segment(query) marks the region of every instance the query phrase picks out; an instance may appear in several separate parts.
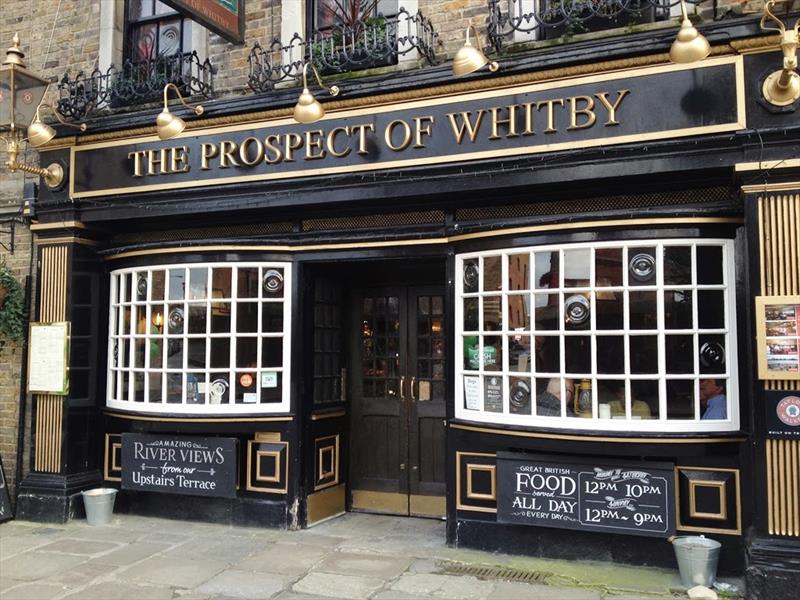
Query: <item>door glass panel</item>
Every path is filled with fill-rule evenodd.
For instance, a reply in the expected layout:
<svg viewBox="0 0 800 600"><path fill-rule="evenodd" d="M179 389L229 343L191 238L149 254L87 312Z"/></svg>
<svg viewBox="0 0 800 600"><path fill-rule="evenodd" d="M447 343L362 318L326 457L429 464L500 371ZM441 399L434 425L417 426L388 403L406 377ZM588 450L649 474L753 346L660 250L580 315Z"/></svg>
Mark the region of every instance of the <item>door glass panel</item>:
<svg viewBox="0 0 800 600"><path fill-rule="evenodd" d="M379 398L398 397L399 387L399 356L398 352L400 328L400 300L398 296L378 296L380 297L364 298L363 303L361 340L362 360L362 393L365 398ZM429 341L419 337L418 342L422 344ZM424 309L430 312L430 305L425 305Z"/></svg>

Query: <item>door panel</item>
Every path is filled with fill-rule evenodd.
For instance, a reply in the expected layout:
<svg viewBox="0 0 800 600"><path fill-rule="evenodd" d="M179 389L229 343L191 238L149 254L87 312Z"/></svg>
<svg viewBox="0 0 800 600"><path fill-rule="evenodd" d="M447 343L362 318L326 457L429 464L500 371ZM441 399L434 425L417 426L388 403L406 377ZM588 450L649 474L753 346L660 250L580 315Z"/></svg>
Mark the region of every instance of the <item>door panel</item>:
<svg viewBox="0 0 800 600"><path fill-rule="evenodd" d="M354 492L379 492L404 495L408 494L408 478L404 459L408 450L402 394L406 366L405 353L400 350L408 344L405 323L406 301L404 289L383 288L356 294L351 305L356 309L357 316L353 342L352 371L352 434L354 451L351 456L351 485L354 508L378 510L373 500L384 496L373 494L368 506L359 506L359 499L366 496ZM386 509L395 511L398 505L396 497Z"/></svg>
<svg viewBox="0 0 800 600"><path fill-rule="evenodd" d="M364 291L354 294L352 304L357 312L352 358L355 369L352 384L352 433L354 452L351 458L352 508L406 514L444 516L445 470L445 360L444 297L442 289L431 287L399 287Z"/></svg>
<svg viewBox="0 0 800 600"><path fill-rule="evenodd" d="M411 465L409 488L411 495L445 497L445 366L444 293L439 287L415 287L408 290L409 330L415 332L415 342L409 345L409 372L411 383L409 410L410 426L409 436L410 452L409 461ZM422 514L431 514L429 506Z"/></svg>

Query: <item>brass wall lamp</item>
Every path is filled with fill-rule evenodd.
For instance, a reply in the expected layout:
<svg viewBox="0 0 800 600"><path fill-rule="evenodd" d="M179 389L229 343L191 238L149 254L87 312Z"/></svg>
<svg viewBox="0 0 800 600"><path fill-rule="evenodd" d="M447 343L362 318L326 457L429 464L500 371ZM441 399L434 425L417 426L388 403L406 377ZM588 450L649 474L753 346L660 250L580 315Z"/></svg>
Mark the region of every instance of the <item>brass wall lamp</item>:
<svg viewBox="0 0 800 600"><path fill-rule="evenodd" d="M688 16L687 8L684 0L681 0L682 21L680 29L675 40L670 49L669 56L671 61L675 63L691 63L705 59L710 53L710 45L708 41L694 26Z"/></svg>
<svg viewBox="0 0 800 600"><path fill-rule="evenodd" d="M27 129L29 143L35 147L41 146L55 136L53 128L41 122L39 112L45 94L49 85L49 81L30 72L23 61L24 55L19 46L20 42L19 35L14 34L13 45L7 50L6 57L0 68L0 129L7 148L7 157L5 165L11 173L19 171L42 177L49 188L57 188L63 183L65 175L63 167L57 163L52 163L46 168L38 167L19 162L18 157L23 139L23 129ZM85 131L85 126L70 125Z"/></svg>
<svg viewBox="0 0 800 600"><path fill-rule="evenodd" d="M783 68L770 74L766 79L762 87L762 92L766 100L772 104L780 107L792 104L800 98L800 76L797 72L797 51L800 40L800 18L796 21L793 27L787 30L786 25L771 12L777 1L769 0L765 5L760 25L763 30L777 32L781 34L780 46L783 53ZM778 26L768 26L768 20L772 21Z"/></svg>
<svg viewBox="0 0 800 600"><path fill-rule="evenodd" d="M163 93L163 108L156 119L157 133L158 137L162 140L168 140L175 137L185 130L186 126L186 122L181 118L171 113L168 107L168 91L172 88L175 92L178 99L183 106L193 109L195 114L199 116L203 114L204 110L203 106L199 104L192 106L185 101L178 87L173 83L168 83L164 86Z"/></svg>
<svg viewBox="0 0 800 600"><path fill-rule="evenodd" d="M467 75L476 71L488 64L490 72L496 72L499 68L499 64L489 59L482 50L473 46L470 40L470 29L474 34L476 39L478 39L477 31L473 25L469 25L466 30L465 35L465 43L457 52L454 57L452 69L454 77L459 77Z"/></svg>
<svg viewBox="0 0 800 600"><path fill-rule="evenodd" d="M311 62L304 62L302 71L303 85L303 90L294 108L294 118L298 123L307 124L315 122L321 119L325 115L325 110L321 104L309 91L307 80L307 69L310 66L320 87L329 92L331 96L337 96L340 92L340 88L335 85L328 87L322 81L315 65Z"/></svg>

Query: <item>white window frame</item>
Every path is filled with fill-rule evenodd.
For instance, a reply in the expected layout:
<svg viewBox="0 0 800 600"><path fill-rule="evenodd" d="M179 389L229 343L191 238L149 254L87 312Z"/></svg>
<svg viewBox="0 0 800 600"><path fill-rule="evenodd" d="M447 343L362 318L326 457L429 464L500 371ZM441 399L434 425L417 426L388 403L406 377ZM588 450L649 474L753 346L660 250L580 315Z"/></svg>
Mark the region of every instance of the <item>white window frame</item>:
<svg viewBox="0 0 800 600"><path fill-rule="evenodd" d="M456 256L455 351L455 417L466 421L538 428L602 431L664 433L707 433L739 430L739 408L734 249L733 240L701 238L660 238L504 248L486 251L460 254ZM570 290L614 291L626 293L623 306L624 322L622 330L595 330L597 293L592 293L591 308L591 330L575 330L574 335L592 336L592 402L594 418L582 418L563 416L537 416L510 413L509 400L509 378L521 376L536 380L531 365L527 374L509 370L508 339L516 333L535 339L532 321L524 332L509 330L508 299L508 256L529 253L529 317L533 320L534 310L533 292L551 292L548 288L536 289L534 253L578 249L657 247L656 284L648 286L629 286L627 271L628 250L623 253L623 286L607 287L554 288L564 293ZM597 375L596 352L596 335L628 335L630 331L628 319L628 291L657 291L657 327L646 334L658 336L659 358L658 373L653 375L630 375L629 345L625 343L625 375ZM666 374L665 336L669 334L693 334L697 348L699 335L725 334L727 420L701 420L697 386L700 380L714 376L701 374L695 352L693 374ZM464 297L501 296L503 327L490 335L502 337L503 362L499 371L464 369L464 337L474 333L464 333ZM717 245L722 248L723 284L697 285L696 251L692 251L692 285L664 285L663 245L672 246L692 246ZM667 420L666 379L693 379L695 394L695 418L691 420ZM663 292L671 289L691 289L693 296L693 329L666 329L664 325L664 307ZM630 381L637 379L659 381L659 419L630 419ZM626 419L598 419L598 380L626 380ZM705 289L724 290L726 312L723 329L698 329L697 291ZM501 377L503 382L503 413L484 411L484 375ZM501 291L484 291L483 258L501 256ZM464 375L480 375L480 410L465 408ZM480 258L480 274L477 292L464 294L463 289L464 263ZM565 372L563 302L559 302L559 330L547 331L560 337L560 358L563 398ZM484 329L482 303L479 303L478 329L479 347L478 354L483 362L483 343L487 333ZM560 261L559 287L564 285L564 264ZM536 385L531 385L531 404L536 405ZM590 281L594 281L595 260L592 252Z"/></svg>
<svg viewBox="0 0 800 600"><path fill-rule="evenodd" d="M108 354L106 392L106 407L130 412L184 414L284 414L290 412L290 402L292 314L292 263L273 261L249 261L245 262L216 262L143 265L115 270L110 273ZM258 331L249 333L242 337L255 337L259 340L257 354L259 366L261 362L262 339L282 337L282 365L278 367L237 367L235 363L235 344L231 343L229 367L209 367L210 343L206 343L206 366L202 368L187 367L188 351L187 340L193 337L206 339L227 337L232 340L237 336L233 333L188 334L188 305L203 302L208 306L217 301L231 302L231 329L235 328L238 296L238 272L239 268L261 268L260 274L267 269L283 269L283 297L271 298L265 295L261 284L257 298L243 298L241 302L258 302ZM114 367L114 341L119 338L128 343L125 353L133 356L135 339L143 337L148 348L150 338L169 339L162 333L134 334L137 321L132 313L129 333L119 333L124 322L124 307L144 306L146 323L151 323L152 306L168 306L182 303L186 319L183 333L173 335L184 342L183 364L181 368L160 367L156 369L150 365L150 352L145 352L145 367ZM234 391L239 374L256 372L256 390L262 389L260 379L263 372L281 372L281 401L268 403L234 403ZM225 372L228 378L228 404L212 404L206 400L200 404L186 403L186 374L205 371L207 386L213 373ZM115 284L118 277L133 273L132 278L146 271L148 279L148 295L152 289L152 271L165 271L165 299L141 301L128 299L119 303L117 296L119 286ZM162 373L162 399L160 403L149 402L149 386L145 384L143 401L133 401L134 373ZM283 332L263 332L261 307L268 302L283 304ZM210 269L231 268L231 298L220 299L212 297ZM190 269L209 268L208 288L205 300L188 299ZM185 269L187 288L182 300L169 300L169 273L171 269ZM167 403L166 380L169 374L180 374L182 378L182 403ZM112 377L117 377L117 391L122 384L125 372L129 373L126 400L114 398ZM116 325L112 322L115 315L115 308L119 308Z"/></svg>

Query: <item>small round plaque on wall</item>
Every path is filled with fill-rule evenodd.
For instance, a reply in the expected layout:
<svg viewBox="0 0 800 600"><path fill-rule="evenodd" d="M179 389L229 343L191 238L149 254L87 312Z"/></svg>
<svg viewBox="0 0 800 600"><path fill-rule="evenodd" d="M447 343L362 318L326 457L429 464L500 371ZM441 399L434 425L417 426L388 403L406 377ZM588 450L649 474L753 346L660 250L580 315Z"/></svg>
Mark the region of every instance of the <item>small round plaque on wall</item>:
<svg viewBox="0 0 800 600"><path fill-rule="evenodd" d="M794 396L786 396L779 401L776 407L776 412L779 419L788 426L800 426L800 397Z"/></svg>

